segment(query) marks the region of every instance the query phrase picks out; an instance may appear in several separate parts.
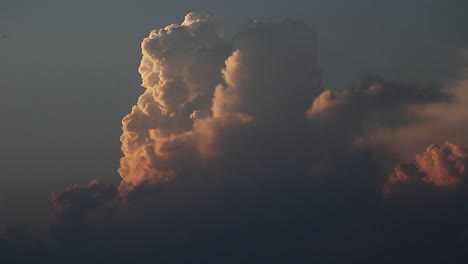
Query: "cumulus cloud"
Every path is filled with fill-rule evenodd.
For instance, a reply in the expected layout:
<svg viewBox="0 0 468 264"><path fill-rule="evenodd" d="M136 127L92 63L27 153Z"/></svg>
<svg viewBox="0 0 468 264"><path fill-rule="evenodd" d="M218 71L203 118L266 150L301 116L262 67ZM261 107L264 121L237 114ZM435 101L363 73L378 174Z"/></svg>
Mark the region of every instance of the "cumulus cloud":
<svg viewBox="0 0 468 264"><path fill-rule="evenodd" d="M227 46L222 38L222 29L210 16L190 13L180 25L173 24L157 30L153 30L141 44L143 57L139 69L142 79L142 86L146 89L130 113L123 120L123 133L121 137L123 155L119 172L123 179L121 190L130 189L134 186L146 181L157 182L167 179L190 166L190 161L197 158L194 137L192 132L194 117L209 114L211 106L211 100L215 86L221 81L220 70L228 51Z"/></svg>
<svg viewBox="0 0 468 264"><path fill-rule="evenodd" d="M124 155L120 162L119 174L123 178L118 190L126 197L131 192L152 189L178 177L207 174L223 174L224 166L237 168L238 173L252 176L250 171L264 170L264 174L278 175L292 169L315 179L333 179L349 183L358 182L362 188L364 181L371 190L380 177L381 169L365 143L370 134L385 128L402 127L415 121L412 110L422 105L451 105L453 100L452 91L442 86L429 86L407 85L386 81L376 75L366 75L360 84L339 90L321 89L321 71L317 63L317 41L315 32L306 23L291 21L276 23L252 22L234 36L232 43L223 41L221 27L211 16L189 13L181 24L173 24L151 32L142 42L142 59L139 70L145 90L132 110L123 120L122 149ZM352 167L361 169L357 174ZM131 197L139 197L134 192Z"/></svg>
<svg viewBox="0 0 468 264"><path fill-rule="evenodd" d="M118 189L96 180L85 186L74 186L52 193L55 220L51 233L60 243L70 245L64 249L68 254L78 248L87 247L89 253L98 248L100 255L125 262L143 260L186 263L201 259L205 263L297 261L301 259L336 262L343 256L364 260L367 252L376 252L375 243L381 232L388 235L388 220L379 218L382 211L381 189L393 190L423 185L452 188L462 185L467 172L466 150L450 143L440 146L432 145L412 163L398 165L389 179L377 151L384 154L387 148L378 149L377 135L385 129L397 130L432 122L421 114L424 108L431 112L438 107L452 109L454 114L466 105L463 93L443 86L418 86L386 81L375 75L366 75L360 84L339 90L321 89L321 68L317 64L317 41L315 31L304 23L286 20L280 23L250 22L228 42L223 41L221 27L211 16L189 13L181 24L173 24L151 32L142 42L142 58L139 70L145 90L131 110L122 120L122 153L119 171L122 180ZM394 145L403 144L403 138L388 138ZM77 259L83 262L93 259L91 254ZM419 237L411 241L421 242Z"/></svg>
<svg viewBox="0 0 468 264"><path fill-rule="evenodd" d="M464 184L468 175L468 149L446 141L442 146L432 144L427 147L425 151L421 154L417 154L415 163L402 164L397 166L392 174L389 178L384 190L387 194L399 190L411 190L412 186L422 185L426 183L443 188L454 188L459 187Z"/></svg>
<svg viewBox="0 0 468 264"><path fill-rule="evenodd" d="M240 196L250 196L253 190L270 189L268 193L281 192L285 185L296 185L310 166L306 161L311 144L301 144L308 136L308 123L303 114L315 96L320 92L321 72L317 64L315 31L302 22L286 21L282 23L252 22L235 35L232 44L226 44L221 37L219 25L209 16L190 13L180 25L171 25L151 32L142 42L143 57L139 70L145 90L132 110L123 120L122 149L124 156L121 160L119 170L122 180L119 189L123 202L112 192L113 188L94 181L87 186L75 186L53 194L53 203L59 228L65 229L69 226L87 227L91 217L105 220L112 206L116 207L121 223L111 223L120 226L126 221L131 222L131 226L139 226L129 215L135 214L146 220L149 210L155 215L171 210L184 212L189 200L196 201L198 210L216 210L203 208L212 203L199 195L220 199L231 199L220 193L218 189L229 186L225 193L239 192ZM99 198L102 193L111 193L108 200ZM269 195L261 194L263 204ZM244 195L241 190L247 188L251 190ZM163 221L157 216L154 222ZM245 202L247 198L237 197ZM278 181L285 181L279 186Z"/></svg>
<svg viewBox="0 0 468 264"><path fill-rule="evenodd" d="M256 135L251 134L249 141L258 141L276 136L273 140L279 142L283 138L291 138L286 134L285 128L293 134L295 129L304 129L305 123L302 114L307 108L308 104L320 90L321 80L321 72L317 63L316 48L316 36L314 31L304 23L298 22L286 21L280 24L256 22L252 22L234 37L232 46L233 52L226 60L225 67L222 71L223 83L217 86L214 95L212 108L213 116L197 122L197 131L204 136L200 143L202 148L210 153L219 153L215 146L221 146L226 139L220 139L234 133L224 128L239 124L252 123L248 131L257 131ZM236 142L249 149L244 140ZM276 135L277 131L282 131L280 135ZM273 141L270 145L277 145Z"/></svg>
<svg viewBox="0 0 468 264"><path fill-rule="evenodd" d="M312 29L302 22L285 21L281 24L253 22L235 36L232 44L226 44L221 38L219 25L209 16L189 13L181 25L172 25L151 32L149 37L144 39L142 44L143 58L139 69L145 90L132 110L123 120L122 149L124 156L121 160L119 172L123 179L120 189L124 194L145 182L157 183L185 173L190 173L208 159L225 152L233 142L242 143L233 138L235 128L248 123L255 123L255 131L263 130L252 136L251 141L256 141L261 137L268 137L268 133L277 128L283 128L288 126L287 122L300 119L304 125L302 114L320 88L321 73L317 63L316 50L316 35Z"/></svg>
<svg viewBox="0 0 468 264"><path fill-rule="evenodd" d="M435 145L430 145L424 153L416 156L416 161L422 171L426 172L427 176L423 178L423 181L431 182L437 186L448 187L456 187L461 183L468 174L468 150L459 146L446 142L442 147Z"/></svg>

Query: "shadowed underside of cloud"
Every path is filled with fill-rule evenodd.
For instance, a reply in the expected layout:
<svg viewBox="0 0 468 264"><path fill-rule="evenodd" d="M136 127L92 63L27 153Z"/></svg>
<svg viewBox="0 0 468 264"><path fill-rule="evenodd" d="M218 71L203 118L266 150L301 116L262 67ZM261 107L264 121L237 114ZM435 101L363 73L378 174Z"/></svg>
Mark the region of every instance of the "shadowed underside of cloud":
<svg viewBox="0 0 468 264"><path fill-rule="evenodd" d="M52 193L52 204L56 222L50 230L51 234L62 240L78 240L85 239L87 232L91 232L94 226L104 226L109 220L116 207L119 203L120 198L115 187L111 185L107 185L97 180L93 180L89 185L83 186L76 185L62 190L56 191Z"/></svg>
<svg viewBox="0 0 468 264"><path fill-rule="evenodd" d="M50 260L84 262L109 261L113 262L158 261L165 263L294 263L359 261L384 263L458 260L466 256L468 214L462 202L467 200L462 188L467 171L467 152L463 147L449 143L439 146L431 144L445 140L441 137L430 137L423 141L428 150L416 157L416 163L398 165L389 179L387 169L394 166L405 149L399 146L410 137L381 137L384 131L397 132L441 123L444 118L427 110L436 107L450 114L468 105L463 84L452 90L445 85L431 86L404 85L369 74L359 85L337 90L321 89L321 69L317 63L316 33L303 22L287 21L280 23L250 22L228 44L222 39L222 27L210 16L189 13L180 25L173 24L151 32L142 42L142 59L139 69L145 90L123 121L122 152L119 171L123 182L116 188L96 180L85 186L74 186L52 193L55 221L49 234L54 242L47 247ZM438 128L438 134L450 138L454 131L468 132L466 125L452 121ZM12 246L12 239L2 239L0 243L5 248ZM384 199L381 194L383 189L393 195ZM437 214L444 214L458 219L440 218ZM440 239L445 239L447 247L442 249ZM448 231L442 234L437 232L441 227ZM429 189L421 189L421 185L431 185ZM397 192L400 187L411 192Z"/></svg>

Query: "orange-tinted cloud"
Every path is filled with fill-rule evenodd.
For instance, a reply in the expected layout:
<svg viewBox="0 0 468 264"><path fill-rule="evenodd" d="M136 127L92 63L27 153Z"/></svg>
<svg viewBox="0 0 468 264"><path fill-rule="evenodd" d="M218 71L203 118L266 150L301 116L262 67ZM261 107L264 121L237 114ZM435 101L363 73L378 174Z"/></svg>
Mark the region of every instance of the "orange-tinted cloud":
<svg viewBox="0 0 468 264"><path fill-rule="evenodd" d="M123 120L122 149L124 156L121 160L119 172L123 179L120 189L124 194L146 181L155 184L185 173L191 173L215 155L230 151L228 145L244 146L245 140L234 143L235 128L250 123L257 123L254 141L268 136L269 131L278 130L286 131L287 125L283 123L294 119L301 120L301 127L306 124L302 114L320 89L321 73L317 63L315 32L304 23L288 21L279 24L252 22L234 37L232 44L226 44L221 38L219 25L209 16L189 13L181 25L171 25L161 29L152 31L142 44L143 58L139 69L145 90L132 110Z"/></svg>
<svg viewBox="0 0 468 264"><path fill-rule="evenodd" d="M431 144L423 153L417 154L415 163L402 164L397 166L392 174L389 178L384 190L385 193L391 193L397 191L417 191L417 189L410 189L421 185L428 184L443 188L454 188L462 186L468 178L468 149L446 141L442 146Z"/></svg>
<svg viewBox="0 0 468 264"><path fill-rule="evenodd" d="M153 30L143 41L141 46L143 55L139 69L142 79L142 86L146 89L130 113L122 120L123 128L123 133L121 137L123 156L119 172L122 178L121 191L125 192L137 185L146 181L153 182L163 181L190 167L191 162L197 159L197 148L192 130L194 121L194 117L209 114L211 106L211 100L215 86L221 80L220 69L227 53L227 47L222 38L222 29L210 16L189 13L180 25L173 24L157 30Z"/></svg>

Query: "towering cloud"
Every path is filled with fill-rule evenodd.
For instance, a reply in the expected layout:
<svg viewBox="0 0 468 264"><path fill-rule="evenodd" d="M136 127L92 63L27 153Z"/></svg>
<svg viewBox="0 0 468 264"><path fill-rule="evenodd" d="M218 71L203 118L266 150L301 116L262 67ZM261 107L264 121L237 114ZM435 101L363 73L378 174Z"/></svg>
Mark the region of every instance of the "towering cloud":
<svg viewBox="0 0 468 264"><path fill-rule="evenodd" d="M222 39L222 28L211 16L189 13L183 22L152 31L142 42L142 58L139 70L145 90L122 123L123 132L121 138L123 156L120 161L121 185L117 188L96 180L85 186L74 186L52 193L52 203L56 220L51 233L67 254L84 247L90 256L79 253L78 261L87 262L98 251L102 259L117 259L124 262L134 262L140 259L163 262L244 263L248 260L256 263L295 262L302 259L343 262L340 256L353 259L382 262L373 252L391 251L395 245L404 250L418 248L424 241L418 236L402 239L394 236L391 218L406 223L408 214L399 214L402 203L411 212L432 213L418 203L418 198L394 195L397 199L382 200L381 190L388 194L434 189L458 190L465 185L468 168L468 152L464 147L468 130L466 80L462 78L451 85L418 86L386 81L376 75L366 75L360 84L337 90L321 88L321 69L317 63L317 41L315 31L302 22L286 21L279 23L250 22L227 43ZM441 202L438 212L460 213L460 207L450 205L455 199L427 201L427 209ZM396 165L406 155L413 154L402 146L429 145L413 162ZM447 222L440 218L435 225L418 214L411 217L424 232ZM395 239L381 247L375 243L386 236ZM460 144L430 145L447 139ZM0 246L11 242L9 238L0 240ZM413 226L408 224L402 233L406 234ZM437 234L431 234L431 243L438 239ZM389 178L387 168L395 168ZM413 248L402 242L414 242ZM454 230L463 225L459 221Z"/></svg>
<svg viewBox="0 0 468 264"><path fill-rule="evenodd" d="M250 133L249 143L245 142L246 138L241 139L235 144L245 147L244 152L252 148L252 141L272 140L266 144L272 146L280 142L287 143L281 139L290 139L296 130L305 129L305 121L303 114L311 100L318 94L321 82L321 72L317 64L315 32L308 26L301 22L286 21L280 24L256 22L252 22L234 37L232 47L234 51L227 59L223 71L223 83L217 86L213 100L213 116L197 123L197 128L201 135L205 135L201 143L202 149L209 153L220 153L215 147L223 145L222 141L230 141L234 139L220 139L233 134L233 131L225 131L223 127L252 122L250 126L245 133Z"/></svg>
<svg viewBox="0 0 468 264"><path fill-rule="evenodd" d="M153 30L148 37L144 39L141 45L143 56L139 69L142 79L142 86L147 89L140 97L130 113L123 120L122 149L124 156L121 160L119 172L123 179L121 186L122 192L146 181L153 182L160 182L189 168L191 163L197 159L197 149L192 130L194 117L210 114L211 100L215 86L221 79L220 70L228 51L227 46L222 38L222 28L209 16L190 13L180 25L173 24L158 30Z"/></svg>
<svg viewBox="0 0 468 264"><path fill-rule="evenodd" d="M320 88L320 73L316 57L316 37L314 31L303 23L289 21L279 24L252 22L242 31L235 36L232 45L225 44L220 35L221 29L211 17L190 13L181 25L171 25L159 30L152 31L142 44L143 56L139 70L146 90L132 109L132 113L126 116L123 121L122 150L124 154L119 171L123 179L120 189L124 193L143 183L157 183L198 168L204 160L230 150L226 144L246 142L232 137L234 128L251 122L257 124L249 131L257 131L251 140L256 141L269 137L268 133L279 129L283 131L280 137L286 137L286 127L292 131L298 127L284 123L298 124L295 120L302 120L301 126L305 125L303 113Z"/></svg>

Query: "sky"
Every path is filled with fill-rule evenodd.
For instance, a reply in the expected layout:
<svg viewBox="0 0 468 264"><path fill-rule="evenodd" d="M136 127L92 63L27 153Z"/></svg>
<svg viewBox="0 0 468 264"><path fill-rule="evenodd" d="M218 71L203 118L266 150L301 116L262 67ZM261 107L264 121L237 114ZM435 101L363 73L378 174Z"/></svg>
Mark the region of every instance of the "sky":
<svg viewBox="0 0 468 264"><path fill-rule="evenodd" d="M38 233L55 226L57 242L74 246L60 235L73 236L68 226L83 227L81 215L70 215L69 209L82 201L69 198L105 193L97 208L114 208L125 221L111 224L117 229L136 223L126 218L133 213L143 219L153 219L153 215L143 217L140 207L130 209L125 203L143 204L157 212L177 212L154 201L154 190L167 189L166 203L186 208L178 194L184 190L194 197L203 196L200 190L206 188L206 197L194 200L208 205L207 197L225 197L226 204L232 203L231 196L240 195L239 201L249 201L265 177L235 180L226 175L226 181L234 187L221 195L213 190L227 182L211 179L218 174L272 175L272 182L281 181L281 175L325 175L344 188L348 184L366 192L378 185L387 196L411 185L432 198L432 188L459 188L465 193L467 131L465 110L467 105L466 81L460 72L464 70L468 45L466 1L402 1L341 0L321 1L123 1L45 1L0 0L0 112L2 145L0 152L0 228L21 224ZM338 215L345 215L348 207L385 214L372 205L356 206L361 196L351 193L350 205L329 194L339 209ZM354 175L376 175L374 184L354 185L341 177L345 172ZM279 187L271 182L257 206L267 208ZM149 33L172 24L180 25L181 35L158 33ZM237 216L237 206L220 204L226 218ZM285 186L287 195L303 184L297 178ZM195 18L185 17L191 12L211 15L209 19L201 15L200 32ZM175 235L186 237L205 228L197 226ZM326 179L320 193L334 189ZM192 206L213 215L214 208ZM192 179L201 174L209 176L202 182ZM170 61L154 67L152 60ZM183 29L200 38L185 37ZM327 211L328 206L318 203L317 208ZM450 164L441 169L432 164ZM288 202L296 204L298 197L293 197ZM421 181L432 186L420 187ZM201 187L194 191L190 184ZM247 144L241 138L253 140ZM272 216L266 208L264 215ZM327 222L325 215L319 222Z"/></svg>

